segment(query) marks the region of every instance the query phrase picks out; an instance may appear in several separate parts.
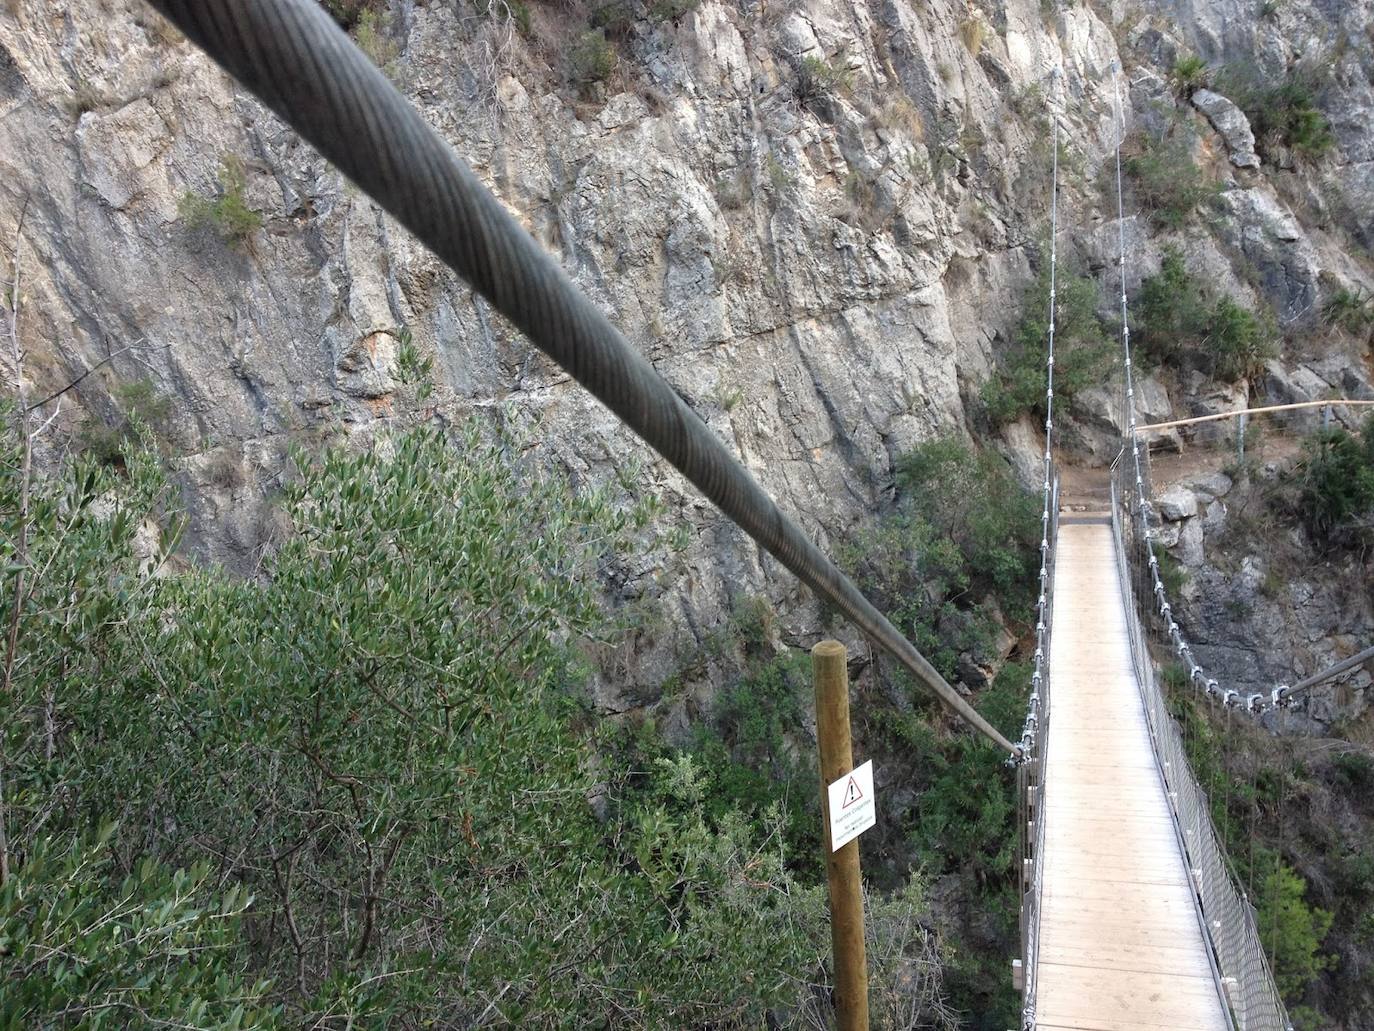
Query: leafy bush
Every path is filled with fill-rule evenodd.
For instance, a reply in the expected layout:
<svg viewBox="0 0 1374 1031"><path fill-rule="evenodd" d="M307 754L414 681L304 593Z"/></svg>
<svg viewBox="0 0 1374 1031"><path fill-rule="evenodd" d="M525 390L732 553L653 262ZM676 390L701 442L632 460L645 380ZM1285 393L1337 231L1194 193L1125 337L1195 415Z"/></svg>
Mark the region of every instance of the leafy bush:
<svg viewBox="0 0 1374 1031"><path fill-rule="evenodd" d="M1001 372L984 385L980 396L991 420L998 426L1029 412L1044 414L1049 317L1049 271L1045 266L1023 296L1024 314L1016 332L1011 355ZM1090 278L1061 270L1056 287L1056 334L1055 396L1062 401L1069 401L1079 391L1099 382L1112 361L1113 349L1097 311L1099 285Z"/></svg>
<svg viewBox="0 0 1374 1031"><path fill-rule="evenodd" d="M641 508L602 492L580 493L520 462L518 442L489 440L473 425L452 439L433 427L382 438L361 452L329 451L301 467L281 499L293 530L250 582L210 569L151 579L136 536L169 498L156 456L131 448L124 474L81 461L34 483L28 519L20 517L18 447L11 433L0 439L0 563L13 577L21 534L29 541L14 683L0 698L10 872L0 896L0 948L23 950L5 957L5 1025L52 1027L91 1013L85 1026L142 1026L177 1020L208 1027L476 1024L485 1014L519 1026L595 1025L613 1011L630 1026L760 1026L778 1009L820 1026L826 1022L824 889L793 874L783 810L764 798L751 814L702 788L709 776L695 757L668 753L642 777L592 754L578 689L585 667L575 643L612 630L589 574L642 525ZM796 716L802 685L790 666L765 664L736 695L731 747L756 762ZM914 927L920 901L918 891L872 906L892 926ZM112 807L120 828L79 845ZM814 811L814 772L797 802ZM901 966L886 971L895 993Z"/></svg>
<svg viewBox="0 0 1374 1031"><path fill-rule="evenodd" d="M1361 438L1338 428L1321 431L1304 443L1305 455L1296 475L1300 491L1299 513L1314 541L1337 543L1336 531L1350 528L1351 524L1374 514L1374 415L1365 421Z"/></svg>
<svg viewBox="0 0 1374 1031"><path fill-rule="evenodd" d="M1220 185L1208 179L1193 159L1190 146L1183 140L1146 138L1139 153L1125 159L1122 166L1123 172L1132 182L1138 206L1144 209L1158 228L1166 230L1181 228L1196 209L1216 196Z"/></svg>
<svg viewBox="0 0 1374 1031"><path fill-rule="evenodd" d="M89 417L83 426L78 441L83 453L103 465L120 465L130 448L138 446L140 441L149 431L162 427L171 414L171 400L166 396L158 392L150 380L144 379L118 385L112 391L116 405L116 415L114 421L108 424Z"/></svg>
<svg viewBox="0 0 1374 1031"><path fill-rule="evenodd" d="M1264 865L1268 868L1262 880L1256 887L1256 922L1262 943L1269 954L1279 992L1285 999L1299 999L1309 984L1333 965L1333 960L1319 951L1332 923L1333 915L1328 911L1310 906L1306 901L1307 882L1275 854L1267 853Z"/></svg>
<svg viewBox="0 0 1374 1031"><path fill-rule="evenodd" d="M1177 362L1206 335L1208 312L1197 278L1188 272L1181 251L1171 246L1165 246L1160 272L1144 279L1133 307L1137 324L1134 329L1133 339L1139 352L1147 359L1168 364Z"/></svg>
<svg viewBox="0 0 1374 1031"><path fill-rule="evenodd" d="M1261 371L1265 361L1277 353L1277 333L1271 321L1239 306L1233 299L1224 296L1211 303L1198 278L1187 271L1181 252L1166 246L1160 272L1143 280L1134 308L1136 318L1135 339L1141 354L1148 360L1178 367L1194 367L1229 382L1251 377Z"/></svg>
<svg viewBox="0 0 1374 1031"><path fill-rule="evenodd" d="M987 23L980 17L975 15L962 21L959 29L961 38L970 54L975 57L979 55L988 32Z"/></svg>
<svg viewBox="0 0 1374 1031"><path fill-rule="evenodd" d="M1257 314L1242 307L1229 297L1221 297L1216 302L1209 317L1205 342L1208 346L1205 362L1213 373L1226 381L1232 382L1252 377L1262 371L1265 361L1275 356L1278 352L1275 329Z"/></svg>
<svg viewBox="0 0 1374 1031"><path fill-rule="evenodd" d="M794 89L799 103L806 106L826 100L840 93L849 91L852 87L852 75L849 70L834 65L815 55L806 55L797 68L797 77Z"/></svg>
<svg viewBox="0 0 1374 1031"><path fill-rule="evenodd" d="M1322 308L1322 314L1328 324L1354 336L1367 337L1374 326L1374 299L1362 288L1350 289L1342 287L1335 290Z"/></svg>
<svg viewBox="0 0 1374 1031"><path fill-rule="evenodd" d="M1335 143L1328 121L1316 106L1317 85L1320 74L1309 68L1296 68L1279 84L1264 84L1251 74L1232 72L1227 88L1228 95L1243 109L1249 120L1260 151L1266 158L1275 159L1277 149L1286 148L1300 157L1315 161L1325 155Z"/></svg>
<svg viewBox="0 0 1374 1031"><path fill-rule="evenodd" d="M220 193L212 198L190 191L184 194L178 205L179 212L191 228L210 227L227 242L238 247L247 246L264 222L261 213L248 205L246 199L246 175L242 161L235 156L226 154L222 159L219 173Z"/></svg>
<svg viewBox="0 0 1374 1031"><path fill-rule="evenodd" d="M607 39L605 29L596 28L584 33L578 38L569 55L570 75L574 83L584 88L606 80L614 73L618 64L615 49Z"/></svg>
<svg viewBox="0 0 1374 1031"><path fill-rule="evenodd" d="M202 862L189 870L169 871L151 859L139 860L129 874L121 876L112 842L115 826L108 823L91 838L62 843L44 838L31 843L24 863L0 887L0 956L4 956L5 984L0 994L0 1024L6 1027L62 1026L87 1028L153 1026L164 1022L216 1031L246 1031L277 1026L276 1009L264 1002L272 984L248 979L248 941L241 928L242 915L253 900L234 886L220 896L211 881L209 864Z"/></svg>
<svg viewBox="0 0 1374 1031"><path fill-rule="evenodd" d="M1208 83L1207 63L1196 55L1184 55L1177 60L1170 74L1170 79L1176 90L1181 96L1189 96L1198 90L1206 87Z"/></svg>
<svg viewBox="0 0 1374 1031"><path fill-rule="evenodd" d="M355 28L355 39L360 49L367 55L370 60L387 74L392 74L401 49L391 35L391 19L388 13L365 9L358 16Z"/></svg>

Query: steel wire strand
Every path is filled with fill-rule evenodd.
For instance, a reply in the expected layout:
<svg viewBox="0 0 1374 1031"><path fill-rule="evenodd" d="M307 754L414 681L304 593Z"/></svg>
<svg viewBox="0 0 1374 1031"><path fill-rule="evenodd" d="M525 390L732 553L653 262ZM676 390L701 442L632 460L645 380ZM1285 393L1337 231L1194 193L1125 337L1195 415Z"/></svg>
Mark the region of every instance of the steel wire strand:
<svg viewBox="0 0 1374 1031"><path fill-rule="evenodd" d="M1051 193L1050 276L1047 342L1045 444L1043 463L1040 563L1037 608L1036 645L1030 698L1019 746L1020 769L1018 778L1021 897L1022 1031L1031 1031L1036 1025L1035 1009L1038 978L1038 939L1043 867L1044 814L1043 809L1044 740L1048 722L1050 695L1050 648L1052 633L1053 578L1057 546L1058 514L1058 483L1053 460L1053 417L1056 307L1059 120L1051 109L1053 125L1053 156Z"/></svg>
<svg viewBox="0 0 1374 1031"><path fill-rule="evenodd" d="M1170 716L1153 665L1134 591L1125 600L1127 621L1133 624L1134 659L1157 761L1161 763L1176 824L1182 832L1183 847L1218 988L1246 1031L1292 1031L1259 937L1258 926L1230 871L1210 816L1208 797L1199 786L1188 760L1184 732ZM1226 707L1238 703L1236 691L1221 692L1215 680L1206 679L1170 609L1150 531L1152 512L1146 474L1142 464L1135 410L1127 302L1123 196L1120 153L1124 137L1124 115L1118 83L1116 90L1117 117L1120 134L1116 149L1119 260L1126 439L1112 470L1113 527L1123 586L1128 583L1130 561L1125 544L1130 524L1139 528L1128 535L1139 542L1147 562L1153 599L1173 649L1188 666L1190 682L1218 695ZM1134 489L1118 484L1127 442L1130 446ZM1233 933L1238 924L1243 930L1244 948L1236 952ZM1257 694L1246 701L1246 710L1258 715Z"/></svg>
<svg viewBox="0 0 1374 1031"><path fill-rule="evenodd" d="M489 192L466 165L314 0L149 0L173 23L419 238L789 570L834 605L966 723L1009 754L1017 747L978 714L777 506L706 425Z"/></svg>

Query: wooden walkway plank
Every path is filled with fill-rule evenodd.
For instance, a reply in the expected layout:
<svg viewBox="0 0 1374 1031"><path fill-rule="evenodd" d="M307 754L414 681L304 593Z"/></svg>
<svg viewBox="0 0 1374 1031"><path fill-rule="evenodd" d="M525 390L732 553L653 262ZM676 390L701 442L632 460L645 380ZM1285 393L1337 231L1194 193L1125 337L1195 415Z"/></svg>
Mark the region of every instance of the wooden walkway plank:
<svg viewBox="0 0 1374 1031"><path fill-rule="evenodd" d="M1132 661L1110 527L1104 523L1060 524L1057 546L1050 673L1051 690L1041 815L1045 825L1035 1009L1038 1027L1047 1031L1226 1031L1231 1026L1214 981L1184 864L1153 751Z"/></svg>

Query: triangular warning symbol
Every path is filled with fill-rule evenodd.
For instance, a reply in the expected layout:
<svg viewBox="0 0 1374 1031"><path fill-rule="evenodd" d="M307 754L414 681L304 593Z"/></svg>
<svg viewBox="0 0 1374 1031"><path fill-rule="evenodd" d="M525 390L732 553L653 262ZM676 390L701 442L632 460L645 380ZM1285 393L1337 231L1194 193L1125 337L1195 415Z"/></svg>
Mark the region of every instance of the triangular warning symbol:
<svg viewBox="0 0 1374 1031"><path fill-rule="evenodd" d="M851 776L846 786L842 802L841 808L844 809L856 803L864 797L855 778Z"/></svg>

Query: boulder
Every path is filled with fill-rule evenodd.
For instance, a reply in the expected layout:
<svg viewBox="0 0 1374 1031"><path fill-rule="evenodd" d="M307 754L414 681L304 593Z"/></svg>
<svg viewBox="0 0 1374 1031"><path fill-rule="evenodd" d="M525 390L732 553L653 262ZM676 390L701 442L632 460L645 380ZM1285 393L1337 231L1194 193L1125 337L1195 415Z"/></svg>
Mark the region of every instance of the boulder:
<svg viewBox="0 0 1374 1031"><path fill-rule="evenodd" d="M1167 522L1175 522L1196 516L1198 512L1197 496L1185 486L1175 486L1170 488L1156 498L1156 504L1160 517Z"/></svg>
<svg viewBox="0 0 1374 1031"><path fill-rule="evenodd" d="M1202 89L1192 95L1191 102L1206 118L1226 143L1230 160L1233 165L1243 168L1258 168L1261 162L1255 150L1255 138L1248 120L1244 113L1227 98L1210 90Z"/></svg>

